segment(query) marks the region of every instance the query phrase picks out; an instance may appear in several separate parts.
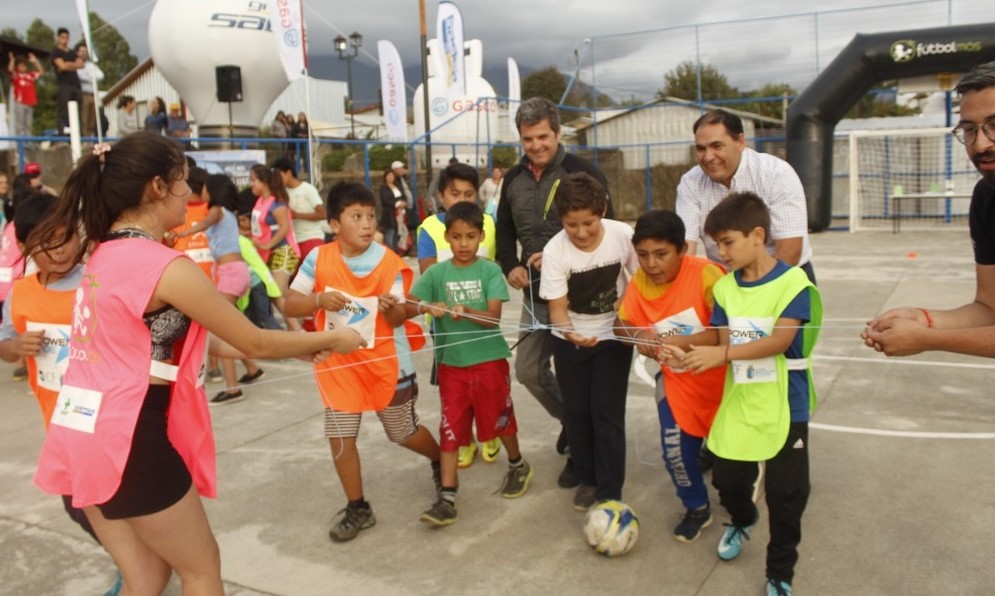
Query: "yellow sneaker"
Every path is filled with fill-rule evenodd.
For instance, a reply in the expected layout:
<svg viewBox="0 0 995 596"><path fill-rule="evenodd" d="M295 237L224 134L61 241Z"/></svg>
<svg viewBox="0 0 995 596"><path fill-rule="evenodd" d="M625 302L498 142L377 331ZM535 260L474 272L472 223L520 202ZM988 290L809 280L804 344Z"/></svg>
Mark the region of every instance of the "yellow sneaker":
<svg viewBox="0 0 995 596"><path fill-rule="evenodd" d="M499 438L494 438L483 443L481 447L481 458L487 463L493 463L497 458L501 449L501 442Z"/></svg>
<svg viewBox="0 0 995 596"><path fill-rule="evenodd" d="M477 450L477 446L475 442L471 442L469 446L462 446L458 448L458 468L469 468L473 463Z"/></svg>

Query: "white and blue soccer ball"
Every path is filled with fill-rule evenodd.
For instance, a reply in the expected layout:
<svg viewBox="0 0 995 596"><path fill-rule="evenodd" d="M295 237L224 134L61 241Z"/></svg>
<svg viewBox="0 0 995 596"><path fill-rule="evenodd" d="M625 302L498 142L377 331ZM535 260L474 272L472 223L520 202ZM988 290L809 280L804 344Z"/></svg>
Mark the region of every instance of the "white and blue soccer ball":
<svg viewBox="0 0 995 596"><path fill-rule="evenodd" d="M628 553L636 544L639 534L639 524L637 514L627 505L619 501L610 500L597 503L587 511L584 528L584 533L588 543L597 553L610 557L617 557Z"/></svg>

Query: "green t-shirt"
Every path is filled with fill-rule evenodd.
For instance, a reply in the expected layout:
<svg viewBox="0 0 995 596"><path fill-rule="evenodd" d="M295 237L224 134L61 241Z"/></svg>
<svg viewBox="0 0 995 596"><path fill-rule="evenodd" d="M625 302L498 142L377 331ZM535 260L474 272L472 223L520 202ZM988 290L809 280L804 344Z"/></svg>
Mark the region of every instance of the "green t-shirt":
<svg viewBox="0 0 995 596"><path fill-rule="evenodd" d="M509 293L500 266L489 260L478 258L474 264L466 267L457 267L449 260L432 265L413 284L411 295L420 300L433 303L444 302L448 308L458 305L486 311L488 300L498 299L506 303L509 299ZM463 318L455 322L449 315L434 319L437 361L442 364L461 367L508 358L510 351L499 327L485 327L473 320Z"/></svg>

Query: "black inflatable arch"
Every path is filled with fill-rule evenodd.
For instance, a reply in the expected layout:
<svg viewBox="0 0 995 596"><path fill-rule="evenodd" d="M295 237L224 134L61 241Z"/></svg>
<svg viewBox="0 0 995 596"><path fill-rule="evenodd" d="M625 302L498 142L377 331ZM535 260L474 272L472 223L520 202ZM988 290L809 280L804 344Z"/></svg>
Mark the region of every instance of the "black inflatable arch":
<svg viewBox="0 0 995 596"><path fill-rule="evenodd" d="M789 106L787 120L787 157L800 177L807 199L809 226L814 231L822 231L829 227L832 215L833 129L851 107L880 81L942 73L963 73L978 64L995 60L995 23L973 25L902 31L865 35L859 33L825 70Z"/></svg>

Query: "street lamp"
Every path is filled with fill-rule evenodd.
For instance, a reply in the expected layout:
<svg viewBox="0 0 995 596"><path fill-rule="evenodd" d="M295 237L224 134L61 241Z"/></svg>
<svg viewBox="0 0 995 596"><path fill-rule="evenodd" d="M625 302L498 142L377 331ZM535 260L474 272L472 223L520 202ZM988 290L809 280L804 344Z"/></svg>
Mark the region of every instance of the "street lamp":
<svg viewBox="0 0 995 596"><path fill-rule="evenodd" d="M351 129L351 138L356 139L355 128L355 121L353 111L353 93L351 67L351 62L358 54L359 49L362 44L362 35L354 31L347 39L341 35L337 36L333 41L336 50L340 59L345 59L347 66L348 104L348 110L350 115Z"/></svg>

